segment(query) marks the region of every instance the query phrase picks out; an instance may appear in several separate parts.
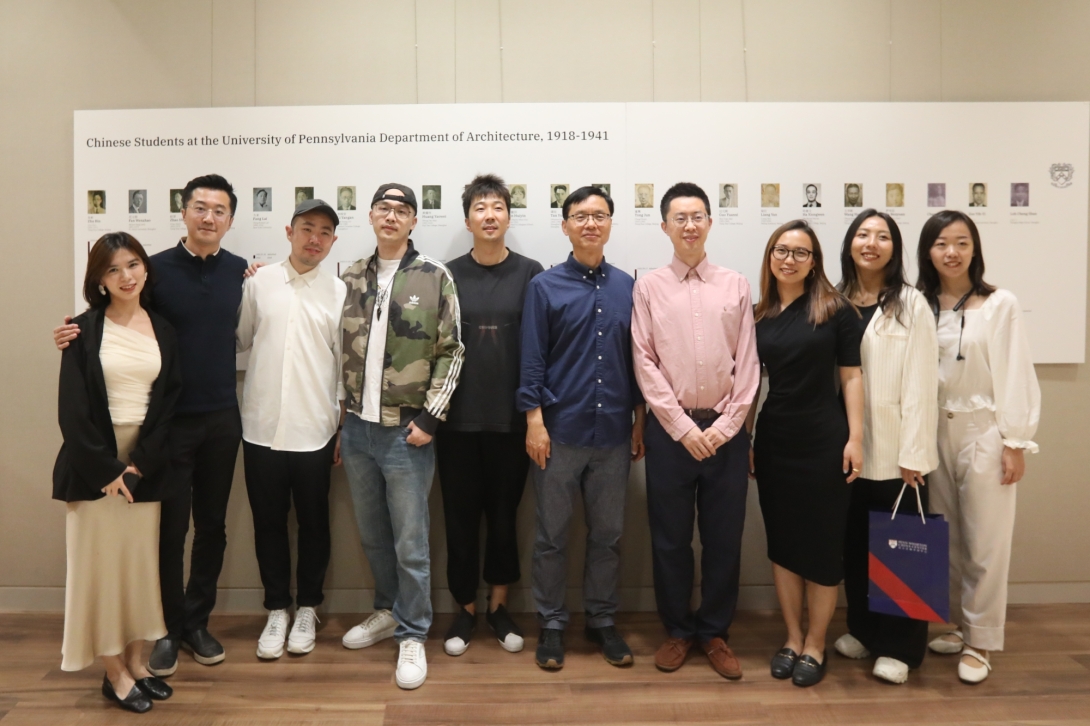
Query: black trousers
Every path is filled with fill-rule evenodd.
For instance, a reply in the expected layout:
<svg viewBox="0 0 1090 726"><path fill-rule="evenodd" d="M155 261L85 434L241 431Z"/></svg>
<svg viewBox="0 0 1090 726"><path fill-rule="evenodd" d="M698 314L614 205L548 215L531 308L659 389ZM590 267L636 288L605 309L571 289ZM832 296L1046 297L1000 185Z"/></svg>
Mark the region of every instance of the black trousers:
<svg viewBox="0 0 1090 726"><path fill-rule="evenodd" d="M848 630L876 657L889 657L903 662L913 669L921 665L926 651L928 635L928 622L908 618L870 612L868 608L869 571L869 512L873 510L889 515L904 482L899 479L878 481L859 479L852 483L845 541L844 566L845 575L844 583L848 607L847 618ZM915 494L908 487L898 508L899 513L917 515L918 508ZM929 512L928 486L919 487L925 514Z"/></svg>
<svg viewBox="0 0 1090 726"><path fill-rule="evenodd" d="M226 543L225 519L241 435L241 421L238 407L202 414L176 415L171 429L172 475L179 478L178 492L162 501L160 533L160 584L165 623L170 637L180 637L183 633L206 627L209 616L215 605L217 583L222 567ZM184 550L192 511L194 535L188 584L184 581Z"/></svg>
<svg viewBox="0 0 1090 726"><path fill-rule="evenodd" d="M447 569L448 587L456 602L463 606L476 601L480 569L479 536L482 513L487 524L483 578L489 585L506 585L519 581L520 575L516 523L518 507L524 491L530 460L525 451L525 433L461 432L443 430L436 437L439 476L443 499L448 555Z"/></svg>
<svg viewBox="0 0 1090 726"><path fill-rule="evenodd" d="M670 637L694 638L704 643L716 637L727 638L738 601L741 547L748 489L748 437L741 432L719 448L713 457L697 462L680 442L673 440L654 416L649 416L645 436L647 497L652 546L654 587L658 612ZM695 614L690 606L695 567L693 548L694 509L702 546L701 565L701 603ZM712 421L697 423L703 431Z"/></svg>
<svg viewBox="0 0 1090 726"><path fill-rule="evenodd" d="M317 607L324 601L323 585L330 558L331 545L328 498L335 441L335 436L320 450L308 452L277 451L245 441L243 445L246 486L254 523L255 547L261 578L265 592L264 607L269 610L285 609L291 606L291 556L288 532L288 516L294 499L298 529L298 556L296 574L299 606Z"/></svg>

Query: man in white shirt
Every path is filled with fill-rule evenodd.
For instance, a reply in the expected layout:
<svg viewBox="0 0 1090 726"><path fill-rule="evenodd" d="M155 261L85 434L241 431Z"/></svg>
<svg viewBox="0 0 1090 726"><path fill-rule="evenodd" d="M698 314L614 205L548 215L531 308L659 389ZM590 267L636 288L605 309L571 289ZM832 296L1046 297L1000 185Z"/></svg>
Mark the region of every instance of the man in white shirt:
<svg viewBox="0 0 1090 726"><path fill-rule="evenodd" d="M256 552L269 616L257 646L258 658L279 658L286 649L295 654L309 653L315 646L315 608L323 602L323 584L331 550L328 497L332 464L338 463L338 428L343 387L341 380L341 318L347 289L344 282L320 266L336 240L337 214L325 201L314 199L298 204L286 233L292 249L287 261L262 267L245 283L236 334L238 352L250 351L242 402L243 447L247 490L253 516ZM298 523L297 608L294 626L288 635L291 571L288 518L293 499Z"/></svg>

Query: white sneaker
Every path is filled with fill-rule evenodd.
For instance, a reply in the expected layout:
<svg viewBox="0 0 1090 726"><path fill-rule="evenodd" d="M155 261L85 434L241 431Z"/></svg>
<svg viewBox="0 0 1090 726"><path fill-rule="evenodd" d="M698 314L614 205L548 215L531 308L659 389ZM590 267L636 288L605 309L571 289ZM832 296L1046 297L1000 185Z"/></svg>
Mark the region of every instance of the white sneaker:
<svg viewBox="0 0 1090 726"><path fill-rule="evenodd" d="M902 684L907 681L909 670L907 664L893 658L887 657L879 657L876 661L872 672L874 676L883 680L896 684Z"/></svg>
<svg viewBox="0 0 1090 726"><path fill-rule="evenodd" d="M387 638L392 637L397 627L397 623L390 610L380 610L375 612L361 623L348 631L342 638L342 644L345 648L358 649L370 646Z"/></svg>
<svg viewBox="0 0 1090 726"><path fill-rule="evenodd" d="M865 659L870 657L870 652L859 640L849 633L846 633L836 640L834 647L839 654L845 657L853 659Z"/></svg>
<svg viewBox="0 0 1090 726"><path fill-rule="evenodd" d="M395 678L396 683L401 689L411 690L419 687L425 682L427 674L427 666L424 647L423 643L411 640L405 640L400 643L400 650Z"/></svg>
<svg viewBox="0 0 1090 726"><path fill-rule="evenodd" d="M955 630L951 632L938 637L929 642L928 648L934 652L941 654L954 654L961 653L964 647L964 637L962 631ZM956 636L957 641L953 642L946 640L946 636Z"/></svg>
<svg viewBox="0 0 1090 726"><path fill-rule="evenodd" d="M958 668L958 677L963 683L974 685L984 681L989 675L992 669L988 657L969 646L965 646L962 652L963 658L959 663ZM971 656L982 664L981 668L965 664L964 660L964 656Z"/></svg>
<svg viewBox="0 0 1090 726"><path fill-rule="evenodd" d="M299 608L296 613L296 617L287 641L287 650L294 654L305 654L311 652L315 646L315 623L320 622L313 607L305 606Z"/></svg>
<svg viewBox="0 0 1090 726"><path fill-rule="evenodd" d="M290 619L286 609L278 609L269 612L266 625L259 639L256 651L257 656L262 659L277 659L283 655L286 636Z"/></svg>

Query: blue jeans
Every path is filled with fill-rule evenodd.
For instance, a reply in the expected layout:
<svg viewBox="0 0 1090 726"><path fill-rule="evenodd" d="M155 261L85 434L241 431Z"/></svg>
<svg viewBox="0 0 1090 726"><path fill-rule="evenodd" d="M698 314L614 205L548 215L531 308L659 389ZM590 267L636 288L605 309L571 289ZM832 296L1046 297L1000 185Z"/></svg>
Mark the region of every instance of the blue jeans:
<svg viewBox="0 0 1090 726"><path fill-rule="evenodd" d="M603 627L615 624L613 616L618 607L619 543L622 532L632 448L628 442L614 448L595 448L571 446L553 441L545 470L531 463L537 501L537 530L532 563L532 590L542 628L564 629L569 619L565 598L567 586L567 545L576 496L582 496L588 529L583 582L583 602L587 627Z"/></svg>
<svg viewBox="0 0 1090 726"><path fill-rule="evenodd" d="M425 642L433 617L430 588L429 515L428 498L434 475L435 461L433 443L420 447L407 443L408 430L403 427L388 427L365 421L350 412L345 418L341 441L341 455L347 475L361 541L375 580L375 609L391 609L397 624L395 639L399 642L406 640Z"/></svg>

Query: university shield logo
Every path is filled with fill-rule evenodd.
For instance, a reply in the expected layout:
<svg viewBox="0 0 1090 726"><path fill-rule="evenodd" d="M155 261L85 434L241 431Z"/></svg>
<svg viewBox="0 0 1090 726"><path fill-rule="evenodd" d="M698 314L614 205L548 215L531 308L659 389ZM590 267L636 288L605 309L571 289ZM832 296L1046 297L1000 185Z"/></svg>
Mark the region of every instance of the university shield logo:
<svg viewBox="0 0 1090 726"><path fill-rule="evenodd" d="M1070 186L1072 182L1074 170L1073 165L1069 163L1055 163L1050 166L1050 174L1052 181L1052 185L1059 188L1064 188Z"/></svg>
<svg viewBox="0 0 1090 726"><path fill-rule="evenodd" d="M894 539L889 539L888 542L890 548L892 549L896 549L898 545L898 540Z"/></svg>

